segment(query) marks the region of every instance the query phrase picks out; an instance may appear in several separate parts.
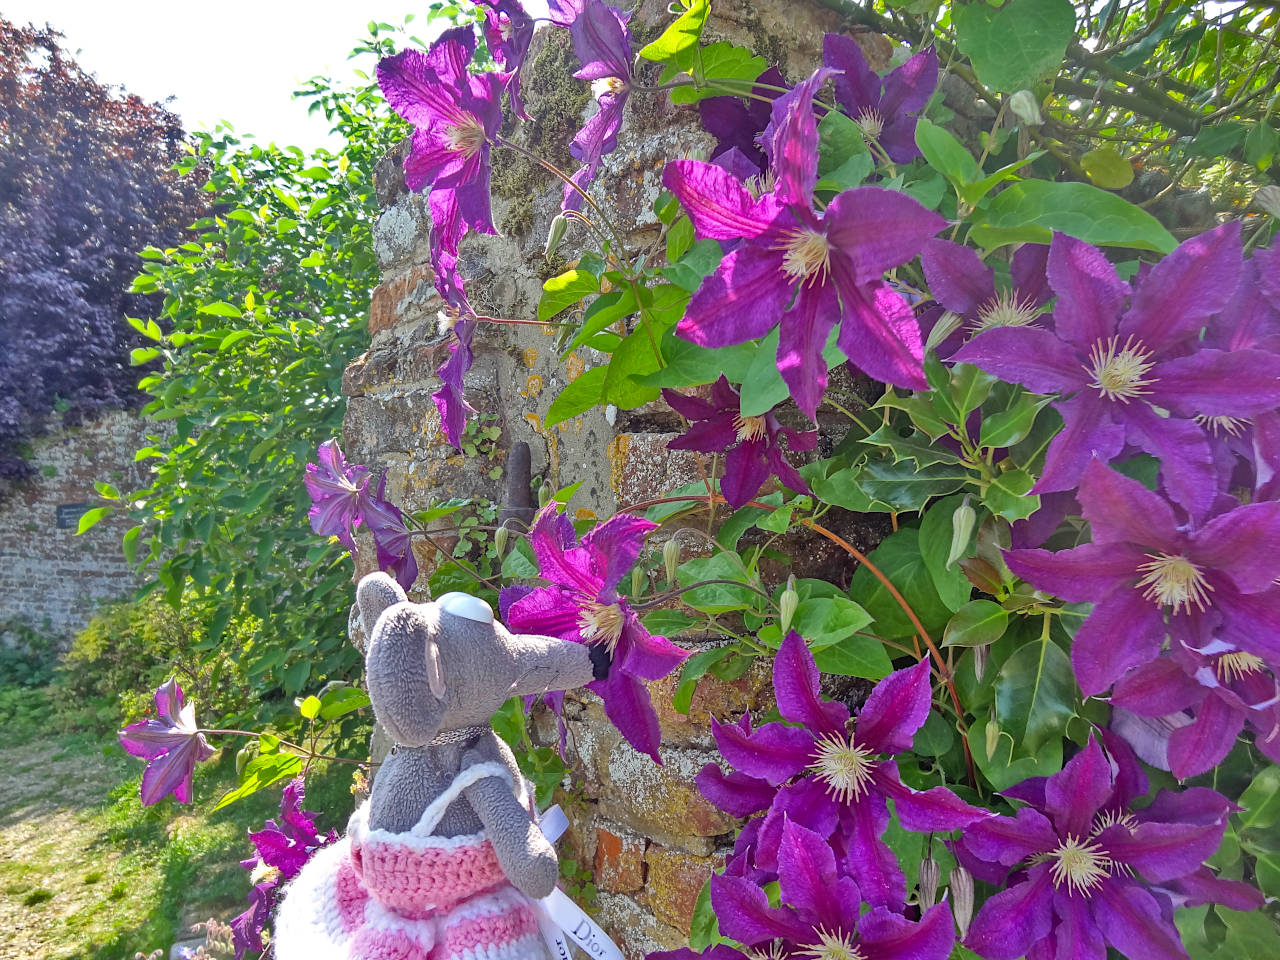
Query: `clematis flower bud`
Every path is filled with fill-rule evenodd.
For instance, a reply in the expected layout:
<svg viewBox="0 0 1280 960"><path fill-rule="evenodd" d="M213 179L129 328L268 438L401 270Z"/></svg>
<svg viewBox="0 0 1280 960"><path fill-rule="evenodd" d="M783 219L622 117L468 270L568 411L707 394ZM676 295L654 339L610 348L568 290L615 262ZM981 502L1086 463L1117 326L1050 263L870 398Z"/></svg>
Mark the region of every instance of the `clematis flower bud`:
<svg viewBox="0 0 1280 960"><path fill-rule="evenodd" d="M497 558L502 559L505 554L510 532L508 527L504 525L498 528L495 532L494 539L494 545Z"/></svg>
<svg viewBox="0 0 1280 960"><path fill-rule="evenodd" d="M645 571L638 565L632 568L631 579L631 596L635 597L640 595L643 591L646 580Z"/></svg>
<svg viewBox="0 0 1280 960"><path fill-rule="evenodd" d="M919 901L920 910L924 910L934 905L941 876L940 866L937 860L931 857L927 857L920 864L918 873Z"/></svg>
<svg viewBox="0 0 1280 960"><path fill-rule="evenodd" d="M954 512L952 518L952 539L946 567L950 568L956 561L964 557L976 522L976 512L973 507L969 505L969 499L967 495L963 502Z"/></svg>
<svg viewBox="0 0 1280 960"><path fill-rule="evenodd" d="M669 584L676 582L677 570L681 550L679 542L673 537L666 542L663 547L663 559L666 577Z"/></svg>
<svg viewBox="0 0 1280 960"><path fill-rule="evenodd" d="M951 892L952 910L960 936L962 940L967 936L974 909L974 890L973 877L964 867L956 865L950 874L949 887Z"/></svg>
<svg viewBox="0 0 1280 960"><path fill-rule="evenodd" d="M558 214L552 219L549 229L548 235L544 249L544 258L550 258L560 245L567 231L568 219L562 214Z"/></svg>
<svg viewBox="0 0 1280 960"><path fill-rule="evenodd" d="M795 579L793 575L788 578L787 585L780 598L780 631L784 636L789 632L792 620L798 607L799 599L795 586Z"/></svg>
<svg viewBox="0 0 1280 960"><path fill-rule="evenodd" d="M1030 90L1019 90L1010 97L1009 107L1018 119L1029 126L1038 126L1044 123L1038 100Z"/></svg>
<svg viewBox="0 0 1280 960"><path fill-rule="evenodd" d="M550 483L544 480L539 489L538 493L539 507L544 508L550 503L554 493L554 489Z"/></svg>

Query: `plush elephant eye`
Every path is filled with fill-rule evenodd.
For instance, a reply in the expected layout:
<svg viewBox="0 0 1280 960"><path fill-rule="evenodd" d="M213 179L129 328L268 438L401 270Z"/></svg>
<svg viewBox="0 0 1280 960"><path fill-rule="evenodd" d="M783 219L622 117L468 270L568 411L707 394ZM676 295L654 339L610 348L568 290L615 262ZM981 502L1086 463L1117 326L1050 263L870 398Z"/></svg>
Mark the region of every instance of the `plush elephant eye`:
<svg viewBox="0 0 1280 960"><path fill-rule="evenodd" d="M488 603L477 597L461 592L450 592L440 597L437 601L439 608L443 611L455 616L482 623L492 623L494 619L493 611Z"/></svg>

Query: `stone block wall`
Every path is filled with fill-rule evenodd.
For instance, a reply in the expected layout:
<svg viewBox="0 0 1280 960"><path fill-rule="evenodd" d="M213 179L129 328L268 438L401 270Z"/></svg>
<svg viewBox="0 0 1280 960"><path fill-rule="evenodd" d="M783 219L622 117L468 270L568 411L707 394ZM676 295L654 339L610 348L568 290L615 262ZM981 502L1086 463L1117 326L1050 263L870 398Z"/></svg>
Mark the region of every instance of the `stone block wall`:
<svg viewBox="0 0 1280 960"><path fill-rule="evenodd" d="M121 537L131 524L125 517L108 517L81 536L77 536L78 505L99 506L104 503L94 489L94 481L109 481L122 490L135 489L144 484L134 453L146 444L147 425L131 413L113 412L79 428L59 430L34 442L34 462L37 479L14 492L0 506L0 623L19 618L61 643L85 625L100 602L127 596L139 585L121 551ZM58 527L59 507L63 508L64 527Z"/></svg>
<svg viewBox="0 0 1280 960"><path fill-rule="evenodd" d="M700 686L688 716L671 709L676 677L650 685L663 730L662 765L632 750L605 719L600 701L586 692L566 700L570 773L558 797L572 821L561 854L589 872L598 891L597 916L632 959L654 950L687 945L694 904L704 881L723 860L738 824L699 796L693 777L716 757L709 718L731 719L770 705L769 671L762 665L731 684L708 678ZM403 186L403 147L382 161L375 182L382 209L374 237L384 276L371 300L369 351L348 366L343 386L349 402L343 437L348 458L388 472L388 495L414 510L455 495L501 501L504 480L491 478L488 458L465 458L445 442L430 394L439 386L433 372L448 354L446 327L428 263L429 216L424 196L409 194ZM632 411L598 410L546 428L547 408L569 381L609 358L586 349L559 356L554 326L480 324L475 340L475 361L465 391L483 423L500 426L499 448L523 440L532 447L533 475L558 487L582 480L568 508L574 517L609 516L621 505L636 503L700 478L696 456L666 449L681 421L660 401ZM525 161L498 153L494 163L493 214L501 236L468 236L462 247L462 267L476 312L502 318L534 318L543 280L564 271L582 251L573 230L549 263L543 255L544 239L560 202L560 184ZM661 234L653 210L664 162L711 146L693 107L672 107L663 96L632 95L618 148L608 159L592 193L608 202L629 246L642 250ZM840 17L818 2L718 0L706 35L757 49L796 79L817 66L823 33L840 28ZM593 107L584 85L568 76L576 68L563 31L541 31L535 39L523 85L532 122L513 135L573 170L564 147ZM641 1L631 25L638 37L654 35L669 18L665 2ZM556 742L555 718L535 713L535 735L543 744ZM420 543L421 598L434 549ZM358 575L368 571L374 554L362 549Z"/></svg>

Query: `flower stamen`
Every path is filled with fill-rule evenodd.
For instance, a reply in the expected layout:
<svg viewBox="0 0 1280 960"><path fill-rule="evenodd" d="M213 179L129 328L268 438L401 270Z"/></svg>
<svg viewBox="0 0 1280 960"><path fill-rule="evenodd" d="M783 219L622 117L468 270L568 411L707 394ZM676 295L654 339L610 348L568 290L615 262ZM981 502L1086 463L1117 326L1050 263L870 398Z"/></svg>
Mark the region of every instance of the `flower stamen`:
<svg viewBox="0 0 1280 960"><path fill-rule="evenodd" d="M736 436L739 441L747 442L759 440L765 436L767 429L765 418L761 416L744 417L740 415L734 419L733 424L736 432Z"/></svg>
<svg viewBox="0 0 1280 960"><path fill-rule="evenodd" d="M1075 837L1069 837L1055 850L1038 856L1041 860L1051 862L1050 875L1056 888L1060 888L1065 884L1072 893L1087 894L1099 885L1103 879L1111 875L1114 863L1098 843L1085 842Z"/></svg>
<svg viewBox="0 0 1280 960"><path fill-rule="evenodd" d="M1149 392L1146 388L1155 380L1143 378L1155 365L1150 353L1131 335L1121 347L1119 336L1094 343L1090 353L1090 363L1085 369L1094 377L1091 385L1107 398L1127 403L1132 398Z"/></svg>
<svg viewBox="0 0 1280 960"><path fill-rule="evenodd" d="M804 946L797 952L798 956L807 957L813 960L865 960L865 955L850 935L828 930L820 926L817 931L818 943Z"/></svg>
<svg viewBox="0 0 1280 960"><path fill-rule="evenodd" d="M586 601L581 603L581 612L578 622L579 631L584 642L604 644L611 652L615 649L620 638L625 624L625 616L619 604L606 604L595 601Z"/></svg>
<svg viewBox="0 0 1280 960"><path fill-rule="evenodd" d="M882 133L886 122L882 114L876 108L868 107L862 110L855 119L855 123L867 139L878 140Z"/></svg>
<svg viewBox="0 0 1280 960"><path fill-rule="evenodd" d="M610 76L591 81L591 92L594 99L598 100L605 95L612 94L616 95L625 93L628 89L628 82L620 77Z"/></svg>
<svg viewBox="0 0 1280 960"><path fill-rule="evenodd" d="M994 299L986 302L978 310L977 319L973 326L974 331L981 331L998 327L1018 327L1030 325L1041 312L1041 308L1030 299L1020 300L1014 290L999 292Z"/></svg>
<svg viewBox="0 0 1280 960"><path fill-rule="evenodd" d="M828 734L815 742L815 757L809 769L827 784L827 792L840 802L847 803L860 798L872 781L875 764L872 752L847 740L839 734Z"/></svg>
<svg viewBox="0 0 1280 960"><path fill-rule="evenodd" d="M1260 657L1245 651L1234 651L1222 655L1218 658L1215 667L1216 673L1222 682L1227 683L1260 672L1266 664Z"/></svg>
<svg viewBox="0 0 1280 960"><path fill-rule="evenodd" d="M467 113L461 122L447 127L445 133L449 149L462 154L468 160L480 150L486 139L485 131L481 123L474 115Z"/></svg>
<svg viewBox="0 0 1280 960"><path fill-rule="evenodd" d="M1241 435L1245 426L1249 422L1247 419L1228 416L1211 416L1199 415L1193 418L1196 423L1216 437L1222 434L1237 437Z"/></svg>
<svg viewBox="0 0 1280 960"><path fill-rule="evenodd" d="M1183 556L1163 554L1147 554L1149 561L1137 566L1144 574L1137 582L1137 586L1144 587L1143 598L1154 602L1159 606L1171 606L1174 613L1187 612L1193 604L1201 611L1205 610L1210 601L1209 594L1215 589L1207 580L1202 570Z"/></svg>
<svg viewBox="0 0 1280 960"><path fill-rule="evenodd" d="M816 275L820 279L824 279L830 267L830 245L824 234L809 229L800 228L791 230L782 248L785 252L783 263L783 271L793 280L804 283Z"/></svg>

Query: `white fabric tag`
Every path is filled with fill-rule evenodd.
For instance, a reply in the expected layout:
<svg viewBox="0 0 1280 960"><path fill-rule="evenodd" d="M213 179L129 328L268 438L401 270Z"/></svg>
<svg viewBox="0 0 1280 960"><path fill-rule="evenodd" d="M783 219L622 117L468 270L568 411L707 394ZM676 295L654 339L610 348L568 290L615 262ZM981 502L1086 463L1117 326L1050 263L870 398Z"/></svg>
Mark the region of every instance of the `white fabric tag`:
<svg viewBox="0 0 1280 960"><path fill-rule="evenodd" d="M556 889L547 897L533 903L542 935L553 960L572 960L566 936L593 960L624 960L621 950L594 920L572 901L563 891ZM553 845L568 827L567 817L557 804L543 813L538 822L539 828Z"/></svg>

